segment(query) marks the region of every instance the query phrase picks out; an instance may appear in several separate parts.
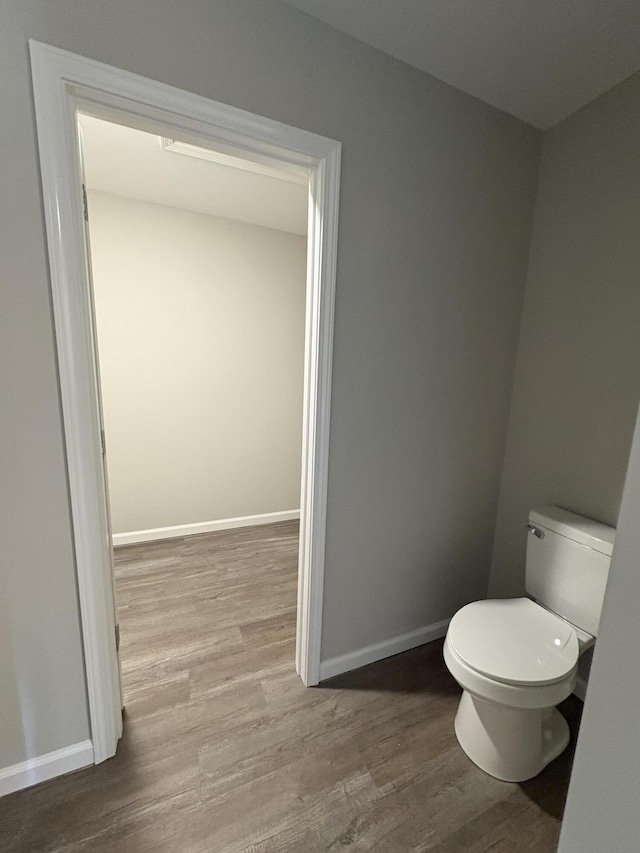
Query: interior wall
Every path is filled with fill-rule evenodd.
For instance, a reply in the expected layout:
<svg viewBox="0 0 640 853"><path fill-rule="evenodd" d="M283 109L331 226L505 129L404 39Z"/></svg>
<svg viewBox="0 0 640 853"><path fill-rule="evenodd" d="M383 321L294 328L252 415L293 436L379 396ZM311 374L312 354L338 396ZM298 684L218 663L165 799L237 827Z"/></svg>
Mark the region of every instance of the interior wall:
<svg viewBox="0 0 640 853"><path fill-rule="evenodd" d="M640 598L640 573L638 569L640 540L640 419L634 439L620 514L614 554L604 603L599 636L595 648L592 671L574 761L559 846L559 853L601 853L606 850L630 853L637 850L640 836L640 811L638 807L638 768L640 764L640 669L638 665L638 650L640 643L640 620L637 615Z"/></svg>
<svg viewBox="0 0 640 853"><path fill-rule="evenodd" d="M0 174L0 255L7 306L0 314L2 396L3 466L0 524L3 531L3 599L11 613L9 646L0 692L9 726L0 743L0 767L82 740L88 731L65 462L27 40L32 38L343 142L334 353L322 657L327 659L437 622L486 591L536 182L540 133L518 121L275 0L186 0L181 5L169 0L84 0L81 11L76 0L4 0L0 44L3 86L0 95L5 159L12 164Z"/></svg>
<svg viewBox="0 0 640 853"><path fill-rule="evenodd" d="M553 503L610 525L616 526L640 393L640 337L638 333L640 248L640 74L636 74L545 134L530 259L499 506L490 588L492 596L515 596L523 593L527 513L536 506Z"/></svg>
<svg viewBox="0 0 640 853"><path fill-rule="evenodd" d="M89 219L113 533L120 533L299 509L300 492L306 269L306 239L299 235L99 192L89 192Z"/></svg>

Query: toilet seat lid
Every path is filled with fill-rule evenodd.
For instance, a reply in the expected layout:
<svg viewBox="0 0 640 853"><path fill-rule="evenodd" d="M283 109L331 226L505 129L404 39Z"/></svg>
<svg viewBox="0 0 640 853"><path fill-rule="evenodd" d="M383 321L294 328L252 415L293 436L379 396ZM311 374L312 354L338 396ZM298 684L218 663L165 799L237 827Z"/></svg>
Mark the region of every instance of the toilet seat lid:
<svg viewBox="0 0 640 853"><path fill-rule="evenodd" d="M542 685L562 680L572 671L578 661L579 651L577 635L572 626L527 598L477 601L464 607L456 613L450 624L447 635L450 645L463 662L477 671L497 681L514 684Z"/></svg>

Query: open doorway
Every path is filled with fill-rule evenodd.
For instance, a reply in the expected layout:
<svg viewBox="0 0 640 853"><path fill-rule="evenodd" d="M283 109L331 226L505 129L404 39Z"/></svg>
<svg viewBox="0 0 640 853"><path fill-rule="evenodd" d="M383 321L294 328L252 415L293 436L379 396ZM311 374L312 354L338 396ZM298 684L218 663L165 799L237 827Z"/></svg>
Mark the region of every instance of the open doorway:
<svg viewBox="0 0 640 853"><path fill-rule="evenodd" d="M294 664L295 648L298 530L301 477L308 179L284 173L80 113L87 219L112 538L123 701L132 714L152 695L195 680L212 692L238 670Z"/></svg>
<svg viewBox="0 0 640 853"><path fill-rule="evenodd" d="M83 643L92 752L96 764L114 754L122 728L110 537L101 436L101 423L83 205L76 120L79 112L251 161L307 177L309 189L303 421L303 447L296 641L296 670L305 685L318 684L320 675L332 355L340 159L340 143L52 47L31 41L30 46L56 340Z"/></svg>

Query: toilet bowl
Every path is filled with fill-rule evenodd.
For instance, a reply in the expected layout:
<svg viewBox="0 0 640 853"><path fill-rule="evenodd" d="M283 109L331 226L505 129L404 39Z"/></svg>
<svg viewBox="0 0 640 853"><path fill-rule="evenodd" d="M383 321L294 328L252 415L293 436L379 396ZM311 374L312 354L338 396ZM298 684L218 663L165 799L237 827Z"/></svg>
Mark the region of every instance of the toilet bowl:
<svg viewBox="0 0 640 853"><path fill-rule="evenodd" d="M536 775L566 748L569 740L568 724L554 707L571 694L575 686L579 653L593 639L527 598L479 601L466 606L455 615L449 627L444 648L445 663L464 691L455 720L455 731L461 747L479 767L494 777L510 782L523 781Z"/></svg>
<svg viewBox="0 0 640 853"><path fill-rule="evenodd" d="M556 707L574 691L580 654L595 642L615 533L614 529L555 507L530 512L526 567L526 591L536 597L476 601L461 608L451 620L444 644L444 660L463 690L453 727L462 749L482 770L499 779L514 783L532 778L565 749L569 741L569 727Z"/></svg>

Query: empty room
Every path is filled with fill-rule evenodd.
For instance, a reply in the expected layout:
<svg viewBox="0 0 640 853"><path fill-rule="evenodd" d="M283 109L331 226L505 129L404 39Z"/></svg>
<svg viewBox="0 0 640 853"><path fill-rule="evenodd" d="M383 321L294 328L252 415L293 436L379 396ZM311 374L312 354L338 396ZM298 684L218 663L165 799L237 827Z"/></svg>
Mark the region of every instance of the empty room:
<svg viewBox="0 0 640 853"><path fill-rule="evenodd" d="M308 182L287 180L287 174L249 171L245 162L81 114L81 132L102 423L113 558L122 694L129 728L145 729L135 710L150 699L157 710L164 696L202 695L225 687L229 671L252 669L252 656L273 652L273 662L294 670L299 509L301 482L307 202Z"/></svg>
<svg viewBox="0 0 640 853"><path fill-rule="evenodd" d="M0 849L8 851L225 851L413 851L631 853L638 848L637 738L640 466L639 406L640 16L634 2L428 4L317 0L137 0L8 0L0 10L4 168L0 198L3 561L0 573ZM118 170L115 148L95 153L111 134L100 123L153 140L153 154L193 174L169 191L169 167L145 178L146 156ZM235 203L204 177L208 166L242 176ZM280 183L299 200L284 203L248 190L251 180ZM254 236L232 260L212 251L241 244L240 231ZM189 185L198 203L179 197Z"/></svg>

